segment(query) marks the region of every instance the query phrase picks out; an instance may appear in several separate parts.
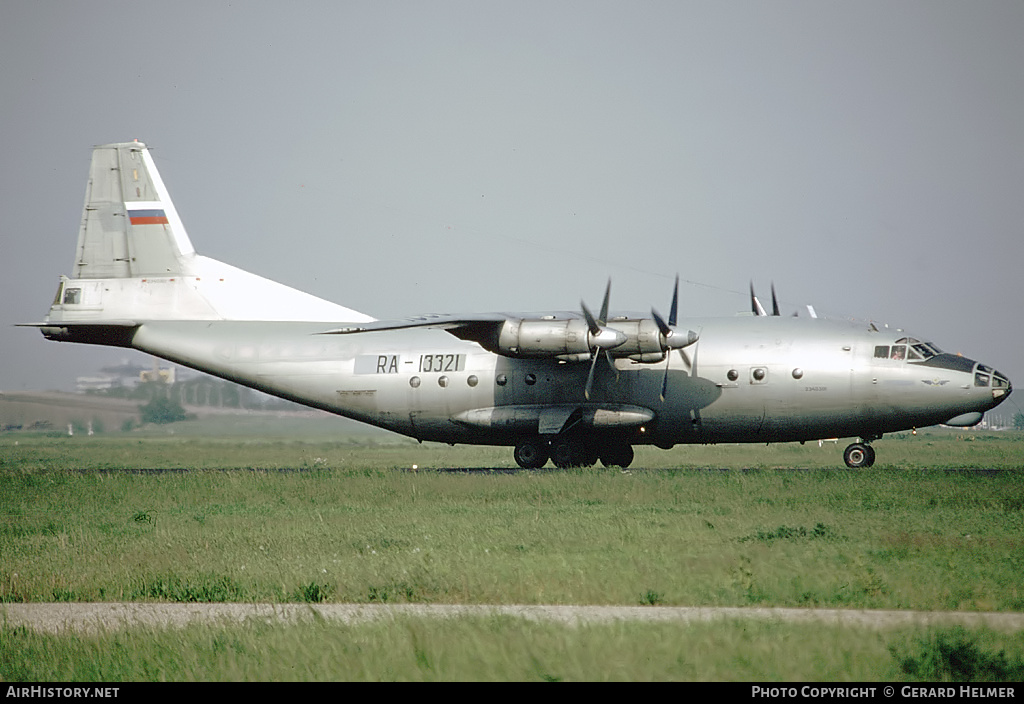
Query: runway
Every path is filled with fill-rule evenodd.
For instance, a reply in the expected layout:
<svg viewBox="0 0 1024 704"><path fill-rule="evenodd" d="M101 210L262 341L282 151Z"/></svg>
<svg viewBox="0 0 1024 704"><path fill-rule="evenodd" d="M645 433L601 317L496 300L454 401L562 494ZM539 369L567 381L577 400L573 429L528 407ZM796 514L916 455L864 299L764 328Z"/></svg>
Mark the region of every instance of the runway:
<svg viewBox="0 0 1024 704"><path fill-rule="evenodd" d="M1024 613L776 608L544 605L307 604L169 603L107 602L97 603L9 603L0 605L0 621L9 627L21 626L46 633L89 633L133 627L174 628L195 624L232 625L251 621L288 624L322 620L351 624L387 619L410 618L475 618L501 616L574 625L604 624L619 621L675 623L681 625L719 620L745 620L786 623L808 623L878 629L902 627L959 626L970 628L984 627L1005 632L1024 630Z"/></svg>

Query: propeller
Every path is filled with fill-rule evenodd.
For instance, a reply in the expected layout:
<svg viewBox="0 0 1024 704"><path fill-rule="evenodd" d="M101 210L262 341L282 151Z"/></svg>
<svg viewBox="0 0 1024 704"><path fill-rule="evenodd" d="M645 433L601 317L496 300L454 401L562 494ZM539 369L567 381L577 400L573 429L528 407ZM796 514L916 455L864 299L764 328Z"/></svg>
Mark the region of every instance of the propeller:
<svg viewBox="0 0 1024 704"><path fill-rule="evenodd" d="M752 313L756 316L767 316L769 315L756 296L752 280L750 283L750 291L751 307ZM772 316L780 316L780 310L774 286L774 281L771 285L772 303Z"/></svg>
<svg viewBox="0 0 1024 704"><path fill-rule="evenodd" d="M622 345L628 340L627 336L620 331L606 326L607 321L610 293L610 279L609 279L604 296L599 318L595 318L582 300L581 307L589 329L588 344L590 348L592 361L585 388L585 398L589 400L594 378L596 365L601 352L603 351L611 369L617 373L609 350Z"/></svg>
<svg viewBox="0 0 1024 704"><path fill-rule="evenodd" d="M661 400L665 399L667 391L667 385L671 354L672 350L678 350L688 368L692 368L692 363L684 348L693 344L699 339L699 334L689 330L684 333L676 328L678 308L678 294L679 278L677 274L671 305L669 317L667 323L652 306L652 316L660 331L660 340L662 348L666 353L666 365L661 394Z"/></svg>

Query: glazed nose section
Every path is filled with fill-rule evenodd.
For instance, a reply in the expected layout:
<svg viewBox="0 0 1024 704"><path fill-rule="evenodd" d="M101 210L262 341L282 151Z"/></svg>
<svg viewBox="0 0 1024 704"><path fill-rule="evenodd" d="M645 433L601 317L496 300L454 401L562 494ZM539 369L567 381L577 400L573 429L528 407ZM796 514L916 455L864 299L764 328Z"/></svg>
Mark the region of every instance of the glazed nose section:
<svg viewBox="0 0 1024 704"><path fill-rule="evenodd" d="M993 400L997 404L1002 402L1012 391L1012 385L1007 376L985 365L979 364L975 372L975 386L990 387Z"/></svg>
<svg viewBox="0 0 1024 704"><path fill-rule="evenodd" d="M1008 378L996 372L993 381L993 394L994 398L1000 398L1005 399L1012 391L1012 384ZM997 383L1001 383L1005 384L1005 387L997 386ZM1002 393L997 394L998 391L1002 391Z"/></svg>

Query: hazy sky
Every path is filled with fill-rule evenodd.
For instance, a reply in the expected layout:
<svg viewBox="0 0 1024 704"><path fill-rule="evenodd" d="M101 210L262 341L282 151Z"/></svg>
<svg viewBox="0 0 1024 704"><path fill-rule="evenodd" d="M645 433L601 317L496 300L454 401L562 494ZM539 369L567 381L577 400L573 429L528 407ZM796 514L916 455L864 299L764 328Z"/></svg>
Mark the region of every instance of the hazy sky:
<svg viewBox="0 0 1024 704"><path fill-rule="evenodd" d="M766 298L773 279L786 313L810 302L823 314L883 321L995 366L1024 386L1024 317L1021 312L1024 204L1024 3L1016 1L670 2L523 2L59 2L11 0L0 5L0 389L73 388L75 377L130 353L51 342L13 323L41 320L62 274L71 272L92 145L137 138L148 143L197 251L381 318L432 312L576 309L582 296L596 308L610 275L613 309L667 311L674 274L682 276L680 315L727 315L745 309L751 278Z"/></svg>

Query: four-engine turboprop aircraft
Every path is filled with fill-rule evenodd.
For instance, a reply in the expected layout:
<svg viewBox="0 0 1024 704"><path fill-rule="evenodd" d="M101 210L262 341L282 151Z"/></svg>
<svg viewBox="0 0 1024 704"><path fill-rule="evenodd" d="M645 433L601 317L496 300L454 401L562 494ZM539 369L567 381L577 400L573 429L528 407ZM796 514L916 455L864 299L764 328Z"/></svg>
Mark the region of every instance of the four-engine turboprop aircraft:
<svg viewBox="0 0 1024 704"><path fill-rule="evenodd" d="M667 316L609 314L609 289L596 316L584 305L580 313L452 315L381 321L196 254L145 144L132 142L95 147L72 275L63 277L45 322L32 324L51 340L129 347L284 398L381 427L422 441L513 446L515 459L524 469L541 467L550 459L559 467L591 465L629 466L635 444L666 448L685 443L782 442L853 436L843 458L850 468L871 466L876 455L869 442L891 432L937 424L971 426L1012 392L1009 379L983 364L942 351L930 342L869 324L779 315L775 292L770 316L751 293L753 315L724 318L678 318L678 279Z"/></svg>

